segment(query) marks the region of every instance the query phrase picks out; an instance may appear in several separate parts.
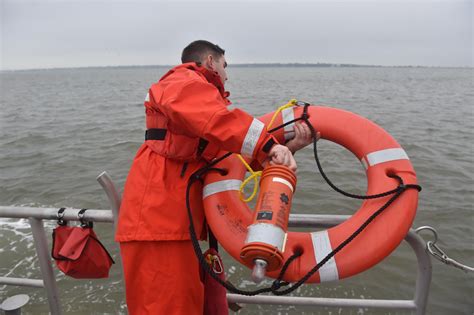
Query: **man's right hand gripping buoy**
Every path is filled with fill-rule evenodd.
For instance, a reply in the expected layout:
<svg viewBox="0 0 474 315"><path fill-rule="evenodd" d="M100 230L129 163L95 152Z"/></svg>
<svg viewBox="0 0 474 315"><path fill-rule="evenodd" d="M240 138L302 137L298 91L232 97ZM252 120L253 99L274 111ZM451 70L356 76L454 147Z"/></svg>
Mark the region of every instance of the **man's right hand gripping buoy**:
<svg viewBox="0 0 474 315"><path fill-rule="evenodd" d="M269 150L270 165L282 165L286 166L292 170L295 173L297 169L297 165L292 153L288 147L281 145L277 144L272 147L270 151Z"/></svg>

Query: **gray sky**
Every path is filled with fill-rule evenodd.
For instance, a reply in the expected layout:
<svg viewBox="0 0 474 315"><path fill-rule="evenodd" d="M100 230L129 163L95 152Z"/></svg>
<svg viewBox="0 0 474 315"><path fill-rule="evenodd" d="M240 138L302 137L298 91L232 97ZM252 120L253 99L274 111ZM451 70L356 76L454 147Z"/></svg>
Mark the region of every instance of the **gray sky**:
<svg viewBox="0 0 474 315"><path fill-rule="evenodd" d="M456 66L473 66L473 0L433 1L429 0L407 1L249 1L84 1L37 1L1 0L1 69L15 69L122 65L178 64L182 48L194 39L205 39L215 42L226 50L226 57L229 63L298 62L318 62L393 65Z"/></svg>

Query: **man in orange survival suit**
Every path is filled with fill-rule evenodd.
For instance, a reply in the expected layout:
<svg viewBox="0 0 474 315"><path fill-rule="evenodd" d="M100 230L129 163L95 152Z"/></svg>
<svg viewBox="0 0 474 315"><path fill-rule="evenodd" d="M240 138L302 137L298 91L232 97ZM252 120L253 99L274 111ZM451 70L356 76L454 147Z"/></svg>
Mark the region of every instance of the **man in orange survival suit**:
<svg viewBox="0 0 474 315"><path fill-rule="evenodd" d="M252 157L260 162L269 159L271 163L285 165L296 171L296 163L289 149L275 142L274 138L266 132L263 123L239 109L228 110L227 105L231 103L227 98L229 93L224 91L224 83L227 79L224 50L209 42L200 40L189 44L182 52L182 64L173 68L150 88L145 100L147 130L145 143L138 150L126 182L119 218L116 240L120 243L125 279L128 310L130 314L203 314L203 287L199 275L199 265L192 246L188 230L189 224L185 201L186 186L190 175L215 157L221 149ZM195 183L189 199L193 210L193 220L199 237L205 239L204 216L202 206L202 185ZM311 141L309 129L301 124L295 127L296 141L287 144L295 150Z"/></svg>

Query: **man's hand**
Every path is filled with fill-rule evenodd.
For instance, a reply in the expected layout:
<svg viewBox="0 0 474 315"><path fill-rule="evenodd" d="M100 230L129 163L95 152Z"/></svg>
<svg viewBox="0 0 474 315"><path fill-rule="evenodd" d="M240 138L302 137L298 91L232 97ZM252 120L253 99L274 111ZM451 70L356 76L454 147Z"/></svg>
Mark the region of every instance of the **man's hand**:
<svg viewBox="0 0 474 315"><path fill-rule="evenodd" d="M290 150L293 153L305 147L311 143L313 142L311 131L307 125L306 123L296 122L294 128L295 133L295 137L291 140L286 143L286 145ZM320 132L317 132L316 136L316 140L319 140L320 136Z"/></svg>
<svg viewBox="0 0 474 315"><path fill-rule="evenodd" d="M284 165L288 167L293 171L296 172L297 167L296 162L291 152L287 147L279 144L275 144L271 149L269 153L269 158L271 158L270 163L271 165L275 164L280 165Z"/></svg>

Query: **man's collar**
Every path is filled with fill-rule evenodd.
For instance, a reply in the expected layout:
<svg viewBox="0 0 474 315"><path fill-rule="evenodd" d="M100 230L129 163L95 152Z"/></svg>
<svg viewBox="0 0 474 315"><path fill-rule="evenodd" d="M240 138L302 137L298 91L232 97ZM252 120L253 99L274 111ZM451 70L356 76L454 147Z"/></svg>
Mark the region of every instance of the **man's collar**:
<svg viewBox="0 0 474 315"><path fill-rule="evenodd" d="M223 98L230 104L231 103L227 99L230 95L229 91L225 91L224 86L220 77L218 73L214 71L208 69L194 62L184 63L175 67L168 72L162 79L163 79L175 71L182 68L186 68L201 73L205 77L208 82L212 84L216 87Z"/></svg>

